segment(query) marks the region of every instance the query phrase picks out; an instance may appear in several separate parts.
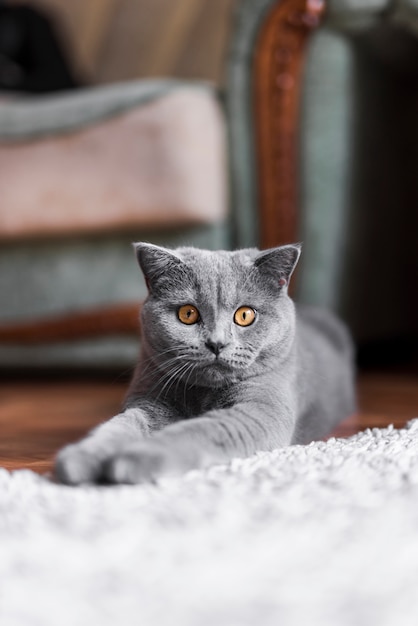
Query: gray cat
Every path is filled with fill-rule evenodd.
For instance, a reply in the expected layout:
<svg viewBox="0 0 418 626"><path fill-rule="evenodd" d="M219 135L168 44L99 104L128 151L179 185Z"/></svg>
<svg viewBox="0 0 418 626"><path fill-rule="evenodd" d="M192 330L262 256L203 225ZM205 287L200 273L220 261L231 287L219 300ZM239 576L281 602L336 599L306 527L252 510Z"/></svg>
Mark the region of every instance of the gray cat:
<svg viewBox="0 0 418 626"><path fill-rule="evenodd" d="M339 422L355 410L355 400L351 343L345 328L329 313L316 309L296 310L287 292L288 283L300 255L300 245L289 245L261 252L256 249L213 252L190 248L170 250L140 242L135 248L150 292L142 308L142 346L138 364L128 392L123 412L96 428L83 441L65 447L58 455L55 467L56 479L68 484L97 482L136 483L156 480L160 477L228 461L235 457L246 457L256 452L322 438Z"/></svg>

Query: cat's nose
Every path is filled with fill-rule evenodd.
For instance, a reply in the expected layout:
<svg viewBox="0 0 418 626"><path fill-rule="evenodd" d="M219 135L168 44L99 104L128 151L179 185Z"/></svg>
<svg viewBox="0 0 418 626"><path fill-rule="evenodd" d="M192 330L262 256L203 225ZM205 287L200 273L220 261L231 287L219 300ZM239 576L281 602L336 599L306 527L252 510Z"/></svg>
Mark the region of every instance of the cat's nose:
<svg viewBox="0 0 418 626"><path fill-rule="evenodd" d="M218 356L221 351L225 348L225 344L219 341L217 341L207 340L205 343L206 347L213 353L217 356Z"/></svg>

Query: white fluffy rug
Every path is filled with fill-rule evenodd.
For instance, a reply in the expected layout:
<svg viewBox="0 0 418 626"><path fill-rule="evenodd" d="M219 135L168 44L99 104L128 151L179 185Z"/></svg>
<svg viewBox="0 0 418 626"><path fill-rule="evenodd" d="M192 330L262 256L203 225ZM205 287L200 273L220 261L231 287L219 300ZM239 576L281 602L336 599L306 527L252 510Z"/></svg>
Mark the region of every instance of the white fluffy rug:
<svg viewBox="0 0 418 626"><path fill-rule="evenodd" d="M402 430L389 429L368 431L345 440L334 440L265 453L205 472L194 472L182 479L166 481L158 486L73 488L56 485L28 471L0 472L0 626L263 626L418 625L418 419Z"/></svg>

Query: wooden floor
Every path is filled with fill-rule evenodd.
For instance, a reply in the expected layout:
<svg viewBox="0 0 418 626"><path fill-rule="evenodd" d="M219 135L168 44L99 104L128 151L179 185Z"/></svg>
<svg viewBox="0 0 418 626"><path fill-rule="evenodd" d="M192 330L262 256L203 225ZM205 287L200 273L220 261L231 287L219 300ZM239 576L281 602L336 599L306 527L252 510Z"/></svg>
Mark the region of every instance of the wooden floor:
<svg viewBox="0 0 418 626"><path fill-rule="evenodd" d="M41 473L50 471L54 454L64 444L78 439L93 426L118 412L126 387L126 383L105 381L99 382L18 382L0 382L0 466L8 469L29 468ZM360 412L341 425L334 434L338 436L347 436L369 427L382 427L391 423L400 428L408 420L418 416L418 375L378 373L367 373L360 376L358 384Z"/></svg>

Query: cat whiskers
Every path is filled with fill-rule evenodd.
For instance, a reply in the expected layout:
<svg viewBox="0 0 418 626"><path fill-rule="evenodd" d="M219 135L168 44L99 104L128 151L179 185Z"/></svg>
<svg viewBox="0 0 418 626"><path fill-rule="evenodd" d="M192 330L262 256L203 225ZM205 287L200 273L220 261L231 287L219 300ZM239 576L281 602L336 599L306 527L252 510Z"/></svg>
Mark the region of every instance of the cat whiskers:
<svg viewBox="0 0 418 626"><path fill-rule="evenodd" d="M177 357L180 351L182 346L175 346L170 348L169 348L160 352L155 356L155 355L150 356L144 360L143 360L141 364L145 365L145 368L141 369L141 373L146 373L147 370L154 365L154 366L158 367L159 366L164 365L168 362L164 360L162 364L158 363L158 359L170 353L171 352L175 352Z"/></svg>
<svg viewBox="0 0 418 626"><path fill-rule="evenodd" d="M184 398L186 399L187 386L191 378L199 363L195 354L191 354L190 350L180 345L169 348L145 359L142 363L141 376L145 376L151 370L151 386L146 392L151 395L158 390L155 399L156 402L162 397L167 395L175 384L174 393L177 394L179 385L183 382L185 384L184 393ZM169 358L164 358L171 353L175 353L175 355ZM152 379L155 376L157 377L153 383Z"/></svg>
<svg viewBox="0 0 418 626"><path fill-rule="evenodd" d="M149 363L147 370L153 365L153 374L158 376L158 379L156 381L148 391L148 393L152 393L160 384L166 377L171 375L171 374L176 368L177 363L179 360L184 358L183 355L177 355L169 359L163 364L167 367L168 365L168 370L165 370L160 367L159 368L155 362ZM151 382L154 377L151 373L152 378ZM143 374L143 372L140 373Z"/></svg>
<svg viewBox="0 0 418 626"><path fill-rule="evenodd" d="M190 379L196 370L198 366L198 364L194 362L190 362L190 368L187 374L187 377L184 384L183 396L184 406L187 407L187 402L186 393L188 389L192 389L195 385L196 387L196 382L191 384L189 388L189 385Z"/></svg>
<svg viewBox="0 0 418 626"><path fill-rule="evenodd" d="M179 366L175 366L170 369L168 373L167 373L158 380L157 386L161 384L164 379L168 379L166 381L160 390L155 400L158 401L165 391L169 391L174 382L177 382L177 386L179 384L182 374L187 371L190 364L191 363L187 362Z"/></svg>

